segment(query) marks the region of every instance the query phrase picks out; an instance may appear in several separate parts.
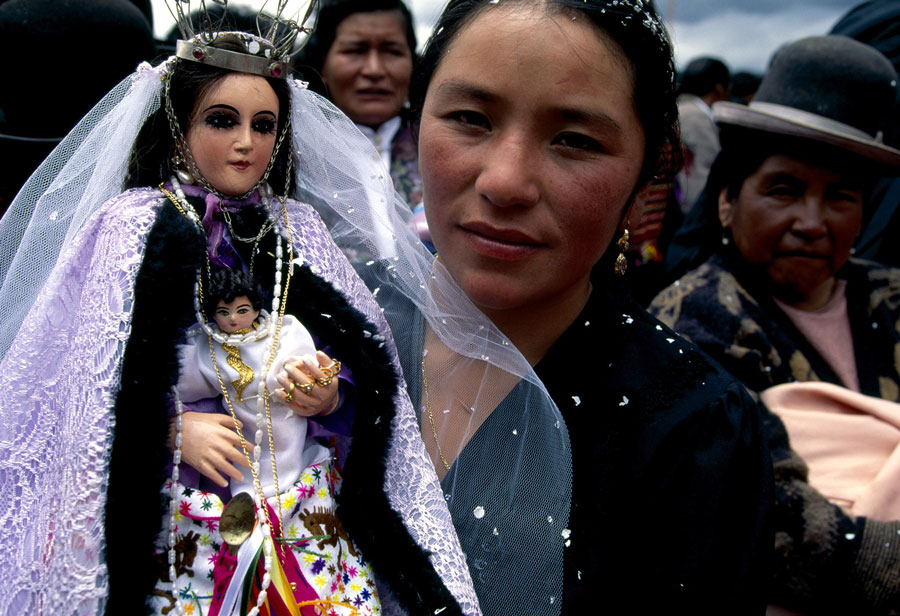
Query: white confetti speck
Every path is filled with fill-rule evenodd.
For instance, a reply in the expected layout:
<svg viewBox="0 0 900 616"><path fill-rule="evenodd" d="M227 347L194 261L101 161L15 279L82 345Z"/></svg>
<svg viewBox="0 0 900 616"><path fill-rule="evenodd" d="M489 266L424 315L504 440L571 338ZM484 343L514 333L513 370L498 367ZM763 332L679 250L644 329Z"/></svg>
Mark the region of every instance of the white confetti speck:
<svg viewBox="0 0 900 616"><path fill-rule="evenodd" d="M662 330L662 325L657 325L656 328L656 330L661 332Z"/></svg>
<svg viewBox="0 0 900 616"><path fill-rule="evenodd" d="M675 339L671 338L666 338L666 341L671 344L675 342Z"/></svg>
<svg viewBox="0 0 900 616"><path fill-rule="evenodd" d="M49 217L51 221L53 221L57 220L58 216L58 211L54 210L54 211L50 213Z"/></svg>
<svg viewBox="0 0 900 616"><path fill-rule="evenodd" d="M561 533L562 538L567 539L571 536L571 530L569 529L564 529Z"/></svg>
<svg viewBox="0 0 900 616"><path fill-rule="evenodd" d="M517 429L513 429L512 432L513 435L518 435L518 433Z"/></svg>
<svg viewBox="0 0 900 616"><path fill-rule="evenodd" d="M579 406L581 404L581 400L579 396L575 395L577 396L572 396L572 398L575 404L575 406Z"/></svg>
<svg viewBox="0 0 900 616"><path fill-rule="evenodd" d="M556 597L552 596L548 599L550 600L550 604L554 604L555 602L555 598Z"/></svg>
<svg viewBox="0 0 900 616"><path fill-rule="evenodd" d="M872 329L876 329L878 328L878 324L877 322L873 322L872 325Z"/></svg>
<svg viewBox="0 0 900 616"><path fill-rule="evenodd" d="M499 532L497 528L495 526L492 532L494 536L499 536Z"/></svg>
<svg viewBox="0 0 900 616"><path fill-rule="evenodd" d="M555 428L558 429L560 428L560 422L557 420L555 423Z"/></svg>
<svg viewBox="0 0 900 616"><path fill-rule="evenodd" d="M485 509L481 506L476 506L474 510L473 509L473 514L476 519L482 519L485 515Z"/></svg>
<svg viewBox="0 0 900 616"><path fill-rule="evenodd" d="M856 538L856 534L854 533L847 533L846 535L845 533L845 538L849 541L851 541L855 539Z"/></svg>
<svg viewBox="0 0 900 616"><path fill-rule="evenodd" d="M586 327L590 325L590 321L585 321L584 326Z"/></svg>
<svg viewBox="0 0 900 616"><path fill-rule="evenodd" d="M683 354L683 349L678 349L678 353L681 354Z"/></svg>
<svg viewBox="0 0 900 616"><path fill-rule="evenodd" d="M552 524L553 522L553 517L549 515L548 514L547 519L548 523Z"/></svg>
<svg viewBox="0 0 900 616"><path fill-rule="evenodd" d="M629 402L629 400L627 396L623 396L622 399L622 400L619 404L619 406L626 406Z"/></svg>
<svg viewBox="0 0 900 616"><path fill-rule="evenodd" d="M446 610L446 607L443 607L436 609L434 612L435 615L439 614Z"/></svg>
<svg viewBox="0 0 900 616"><path fill-rule="evenodd" d="M579 569L579 571L577 571L577 579L580 580L582 579L582 573Z"/></svg>

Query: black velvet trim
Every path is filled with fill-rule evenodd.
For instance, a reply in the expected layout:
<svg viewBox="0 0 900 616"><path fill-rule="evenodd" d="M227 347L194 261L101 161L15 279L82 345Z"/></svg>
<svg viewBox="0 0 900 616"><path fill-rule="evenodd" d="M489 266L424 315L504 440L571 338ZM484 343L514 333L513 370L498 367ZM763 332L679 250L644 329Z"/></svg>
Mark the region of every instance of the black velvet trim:
<svg viewBox="0 0 900 616"><path fill-rule="evenodd" d="M350 305L334 306L328 297L335 293L327 283L314 276L299 276L295 273L291 286L291 300L287 308L322 340L328 342L335 356L352 366L357 392L357 405L352 433L353 441L345 464L343 484L339 493L337 515L363 554L371 563L379 579L387 583L398 602L411 614L432 615L442 608L441 614L462 615L462 610L429 561L428 554L412 538L398 513L392 509L384 489L386 463L396 409L393 402L398 376L391 366L390 357L375 329ZM308 270L301 268L298 273L306 274Z"/></svg>
<svg viewBox="0 0 900 616"><path fill-rule="evenodd" d="M198 232L172 206L164 205L148 237L146 254L137 278L131 334L124 353L120 391L117 396L106 515L107 560L110 590L106 611L108 615L148 613L147 598L166 564L150 557L167 506L160 492L171 453L165 445L169 428L169 390L178 380L177 348L185 328L193 322L192 297L196 270L203 264L203 241ZM463 612L430 563L429 556L412 538L398 513L392 509L384 490L386 461L391 440L398 380L383 341L366 318L307 266L294 268L286 310L295 316L343 362L353 369L357 398L351 445L345 465L343 484L338 499L338 514L346 529L397 600L411 614L434 614L437 609L447 616ZM260 280L271 280L274 267L271 233L263 242L255 264Z"/></svg>
<svg viewBox="0 0 900 616"><path fill-rule="evenodd" d="M192 321L192 301L184 302L180 298L192 298L196 269L203 257L203 241L196 229L169 205L162 208L147 238L146 252L136 281L131 332L124 353L119 391L116 398L114 436L111 450L105 526L106 536L106 558L109 574L109 591L106 613L110 615L147 613L146 598L153 588L163 565L151 557L166 505L160 491L171 454L166 445L169 428L169 390L178 380L177 346L184 324Z"/></svg>

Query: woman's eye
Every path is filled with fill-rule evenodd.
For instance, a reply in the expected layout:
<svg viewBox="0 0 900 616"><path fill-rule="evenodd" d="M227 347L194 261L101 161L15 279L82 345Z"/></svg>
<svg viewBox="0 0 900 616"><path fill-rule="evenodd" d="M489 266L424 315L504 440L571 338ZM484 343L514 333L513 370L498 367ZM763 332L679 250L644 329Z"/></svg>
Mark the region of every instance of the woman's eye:
<svg viewBox="0 0 900 616"><path fill-rule="evenodd" d="M794 197L798 195L800 191L797 187L786 185L775 185L770 187L766 192L766 196L777 197Z"/></svg>
<svg viewBox="0 0 900 616"><path fill-rule="evenodd" d="M206 117L205 122L208 126L218 129L227 129L236 125L237 121L232 114L221 112L217 112L211 114Z"/></svg>
<svg viewBox="0 0 900 616"><path fill-rule="evenodd" d="M487 118L483 114L472 111L456 111L449 115L450 118L460 124L468 126L486 128L490 128L490 124Z"/></svg>
<svg viewBox="0 0 900 616"><path fill-rule="evenodd" d="M831 192L830 197L833 200L850 203L863 203L862 195L860 191L845 189L838 189Z"/></svg>
<svg viewBox="0 0 900 616"><path fill-rule="evenodd" d="M557 136L553 143L572 149L590 151L603 151L604 149L597 140L579 133L566 132Z"/></svg>
<svg viewBox="0 0 900 616"><path fill-rule="evenodd" d="M276 122L271 119L258 119L253 122L252 127L254 131L264 135L274 133L276 129Z"/></svg>

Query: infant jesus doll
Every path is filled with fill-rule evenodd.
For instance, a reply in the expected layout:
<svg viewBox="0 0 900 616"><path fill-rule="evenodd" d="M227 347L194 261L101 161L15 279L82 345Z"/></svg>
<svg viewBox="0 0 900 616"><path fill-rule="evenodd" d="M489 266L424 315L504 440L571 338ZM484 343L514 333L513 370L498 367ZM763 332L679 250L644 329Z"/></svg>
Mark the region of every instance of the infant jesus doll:
<svg viewBox="0 0 900 616"><path fill-rule="evenodd" d="M261 309L263 293L253 279L242 271L225 269L214 272L204 293L204 311L212 321L206 329L198 324L187 331L187 339L180 349L181 372L176 391L187 409L217 400L231 419L217 415L221 425L230 429L224 448L232 461L248 469L243 474L220 461L202 469L206 446L184 440L185 461L198 466L197 470L221 484L225 483L216 469L230 476L229 486L232 497L242 493L265 498L278 558L275 567L282 570L297 603L339 606L345 595L339 574L347 567L369 572L334 513L334 494L339 486L339 473L334 467L332 449L310 435L308 417L331 414L342 405L338 375L342 365L317 348L308 330L292 315L284 314L280 328L271 326L274 316ZM238 548L228 549L218 531L223 502L214 494L187 489L182 490L178 510L183 519L182 527L194 529L198 551L189 583L199 596L203 614L230 613L247 576L260 575L258 530ZM368 593L364 604L352 611L366 615L377 611L377 594ZM274 360L263 360L276 338ZM253 453L256 441L261 449L257 465Z"/></svg>
<svg viewBox="0 0 900 616"><path fill-rule="evenodd" d="M275 453L274 460L280 489L284 490L295 482L306 467L330 457L328 448L307 437L308 422L305 417L331 414L339 404L339 379L335 378L341 365L316 348L312 336L294 316L285 313L280 329L276 330L278 347L266 373L263 358L272 341L270 319L279 317L261 309L262 295L259 285L244 271L224 269L213 272L204 300L206 314L213 317L212 336L198 326L189 330L187 340L180 350L181 373L177 389L182 402L188 404L210 398L220 398L226 410L244 429L247 453L252 455L253 438L259 414L269 416ZM266 498L276 495L272 465L267 434L262 442L259 470L259 483ZM232 495L242 492L256 495L251 473L243 473L241 479L232 478L229 486ZM291 370L294 376L301 375L299 380L292 380L284 370L284 363L293 364L301 361L307 371ZM265 389L258 381L263 375L265 379ZM292 401L301 407L285 404Z"/></svg>

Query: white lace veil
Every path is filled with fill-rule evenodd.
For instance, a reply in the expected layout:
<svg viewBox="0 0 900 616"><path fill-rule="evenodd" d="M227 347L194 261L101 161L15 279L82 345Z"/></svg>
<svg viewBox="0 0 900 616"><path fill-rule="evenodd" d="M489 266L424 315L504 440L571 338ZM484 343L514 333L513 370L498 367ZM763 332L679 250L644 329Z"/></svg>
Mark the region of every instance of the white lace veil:
<svg viewBox="0 0 900 616"><path fill-rule="evenodd" d="M393 189L389 174L376 150L343 114L324 99L291 82L291 114L296 198L313 204L329 227L335 240L372 289L392 327L414 407L423 408L422 361L427 332L428 374L433 390L454 391L448 400L432 394L427 405L442 427L439 437L452 433L472 440L441 483L468 561L476 588L486 588L479 598L486 613L558 613L561 604L563 555L571 495L571 460L568 435L560 413L526 360L469 300L443 268L421 244L410 228L410 210ZM0 224L0 357L6 352L64 248L101 204L121 192L132 145L143 122L159 108L165 64L153 68L145 63L101 100L59 145L22 188ZM390 450L386 490L398 511L406 505L401 494L392 491L392 475L402 474L415 457L408 442L398 439ZM426 408L420 419L426 447L434 447L433 431ZM436 550L441 542L423 535L416 538L425 550ZM1 431L8 436L16 430L10 424ZM449 378L453 388L436 387Z"/></svg>

